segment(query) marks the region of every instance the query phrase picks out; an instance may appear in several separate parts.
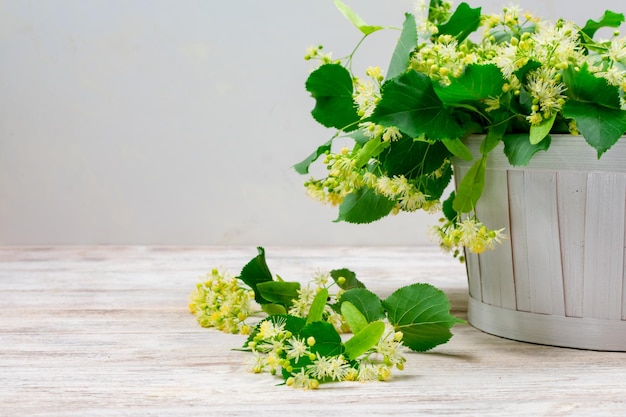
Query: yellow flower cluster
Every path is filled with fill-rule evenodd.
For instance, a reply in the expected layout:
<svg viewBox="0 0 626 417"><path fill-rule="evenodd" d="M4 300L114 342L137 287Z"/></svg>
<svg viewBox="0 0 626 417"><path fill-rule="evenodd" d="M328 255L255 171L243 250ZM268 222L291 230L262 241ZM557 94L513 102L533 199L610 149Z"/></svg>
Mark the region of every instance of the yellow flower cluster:
<svg viewBox="0 0 626 417"><path fill-rule="evenodd" d="M353 99L357 107L357 111L360 117L365 118L371 116L372 113L380 100L380 87L384 77L379 67L368 67L365 74L372 79L370 80L364 80L358 77L354 77L353 80L354 92Z"/></svg>
<svg viewBox="0 0 626 417"><path fill-rule="evenodd" d="M466 65L478 62L480 58L474 51L469 49L466 44L458 45L457 40L453 37L449 35L439 35L432 44L422 44L411 58L411 68L419 72L426 74L433 80L437 80L443 85L448 85L450 82L450 77L459 77L462 73Z"/></svg>
<svg viewBox="0 0 626 417"><path fill-rule="evenodd" d="M473 253L479 254L483 252L487 249L493 249L496 243L500 243L505 237L503 230L505 229L493 230L489 229L474 217L468 217L459 221L452 221L444 218L440 220L441 225L433 226L431 230L431 235L444 251L453 253L455 257L460 256L463 261L461 253L463 246Z"/></svg>
<svg viewBox="0 0 626 417"><path fill-rule="evenodd" d="M338 153L328 152L324 160L328 173L327 178L321 179L310 178L305 184L308 196L316 200L333 205L339 205L347 195L362 188L367 187L396 202L394 213L402 211L413 212L421 209L431 213L440 210L440 201L422 193L415 182L402 175L389 176L382 174L377 174L367 167L357 167L356 162L357 153L344 148ZM381 128L376 137L369 140L376 141L392 141L397 139L400 134L396 127ZM438 177L448 165L448 160L445 165L430 175ZM371 129L372 125L365 128ZM378 125L372 128L377 129Z"/></svg>
<svg viewBox="0 0 626 417"><path fill-rule="evenodd" d="M317 46L312 46L307 49L305 54L304 59L308 61L309 60L317 59L323 64L325 64L333 62L332 57L332 53L323 53L323 45L319 45Z"/></svg>
<svg viewBox="0 0 626 417"><path fill-rule="evenodd" d="M211 273L206 275L203 281L197 284L195 290L190 294L189 310L195 315L198 322L202 327L213 327L223 332L249 334L250 326L245 323L246 319L254 313L253 306L254 292L249 289L242 288L239 284L237 279L229 276L214 268Z"/></svg>

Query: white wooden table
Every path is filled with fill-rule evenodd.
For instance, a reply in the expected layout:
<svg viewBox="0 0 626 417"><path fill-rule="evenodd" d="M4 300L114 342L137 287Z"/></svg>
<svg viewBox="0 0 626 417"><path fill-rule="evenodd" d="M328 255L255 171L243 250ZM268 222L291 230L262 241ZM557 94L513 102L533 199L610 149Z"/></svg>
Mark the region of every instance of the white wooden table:
<svg viewBox="0 0 626 417"><path fill-rule="evenodd" d="M62 247L0 248L0 416L305 416L355 415L374 416L458 415L465 416L626 416L626 353L591 352L518 343L485 334L467 325L455 326L452 341L425 354L410 354L404 371L395 373L390 382L324 384L317 391L304 391L276 385L280 380L267 374L247 373L247 353L231 350L243 344L243 336L225 334L199 327L187 309L188 295L201 275L220 265L236 274L257 253L255 248ZM351 268L371 290L384 297L403 284L429 282L449 293L455 314L464 318L466 306L466 282L463 266L432 248L267 248L267 259L272 272L290 280L306 282L317 269Z"/></svg>

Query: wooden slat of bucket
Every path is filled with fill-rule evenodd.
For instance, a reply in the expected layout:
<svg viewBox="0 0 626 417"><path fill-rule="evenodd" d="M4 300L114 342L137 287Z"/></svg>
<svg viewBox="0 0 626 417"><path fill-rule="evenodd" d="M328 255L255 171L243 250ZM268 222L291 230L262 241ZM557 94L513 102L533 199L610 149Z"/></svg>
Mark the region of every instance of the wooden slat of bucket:
<svg viewBox="0 0 626 417"><path fill-rule="evenodd" d="M513 252L513 264L516 293L517 310L530 312L530 286L528 266L527 240L526 227L526 215L524 207L524 175L523 171L508 171L507 176L508 179L510 224L510 240Z"/></svg>
<svg viewBox="0 0 626 417"><path fill-rule="evenodd" d="M587 183L587 174L572 172L558 172L557 177L557 193L558 203L559 229L561 244L561 255L564 280L565 306L565 315L571 317L583 317L583 282L584 260L584 246L585 230L581 226L585 221L585 207Z"/></svg>
<svg viewBox="0 0 626 417"><path fill-rule="evenodd" d="M526 220L527 236L533 236L528 242L528 266L530 280L531 302L531 312L549 314L565 315L565 313L559 238L556 193L556 172L526 171L524 175L525 186Z"/></svg>
<svg viewBox="0 0 626 417"><path fill-rule="evenodd" d="M584 317L604 319L622 319L622 303L624 264L624 213L626 209L623 192L615 192L626 188L626 175L610 173L590 173L588 177L586 222L585 226L586 234L584 276L584 296L583 307Z"/></svg>
<svg viewBox="0 0 626 417"><path fill-rule="evenodd" d="M512 309L516 309L515 285L512 264L511 240L506 239L493 250L487 250L480 254L480 271L482 276L493 277L482 282L483 302L493 305ZM476 208L479 220L483 221L485 225L491 229L505 228L506 232L510 229L509 218L508 185L507 177L502 171L495 172L495 175L490 175L488 170L485 188Z"/></svg>

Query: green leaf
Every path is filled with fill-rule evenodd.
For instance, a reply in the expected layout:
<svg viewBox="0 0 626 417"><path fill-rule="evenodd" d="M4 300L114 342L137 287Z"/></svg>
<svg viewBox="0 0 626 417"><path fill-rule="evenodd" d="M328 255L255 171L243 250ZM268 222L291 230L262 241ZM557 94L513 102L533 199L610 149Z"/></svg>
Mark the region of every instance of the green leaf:
<svg viewBox="0 0 626 417"><path fill-rule="evenodd" d="M265 250L261 247L257 247L258 255L246 264L243 268L238 278L250 287L254 291L255 297L255 301L261 304L269 303L260 293L257 287L261 283L273 281L272 275L266 263L265 256Z"/></svg>
<svg viewBox="0 0 626 417"><path fill-rule="evenodd" d="M599 21L588 20L582 30L583 33L591 38L595 35L596 31L604 27L619 27L624 21L624 15L620 13L616 13L607 9Z"/></svg>
<svg viewBox="0 0 626 417"><path fill-rule="evenodd" d="M484 155L475 162L462 179L456 191L456 196L453 203L454 210L460 213L467 213L473 210L483 191L485 183L485 176L487 157Z"/></svg>
<svg viewBox="0 0 626 417"><path fill-rule="evenodd" d="M447 22L438 26L438 34L442 35L446 34L454 36L457 40L460 43L472 33L477 30L480 25L481 15L481 9L480 7L472 9L467 3L460 3L456 10Z"/></svg>
<svg viewBox="0 0 626 417"><path fill-rule="evenodd" d="M542 141L543 139L547 137L554 124L556 117L557 113L555 113L548 119L544 119L539 125L535 126L536 125L531 125L530 129L529 140L531 144L535 145Z"/></svg>
<svg viewBox="0 0 626 417"><path fill-rule="evenodd" d="M357 144L362 146L370 140L370 137L366 136L364 132L361 130L354 130L356 131L352 131L348 134L345 136L352 138L355 142Z"/></svg>
<svg viewBox="0 0 626 417"><path fill-rule="evenodd" d="M366 317L362 314L360 310L349 301L344 301L341 305L340 312L343 317L349 326L351 331L355 334L357 333L368 324Z"/></svg>
<svg viewBox="0 0 626 417"><path fill-rule="evenodd" d="M287 313L286 307L280 304L270 303L265 303L267 304L262 304L261 307L262 311L271 316L272 315L286 315Z"/></svg>
<svg viewBox="0 0 626 417"><path fill-rule="evenodd" d="M305 340L312 336L315 340L315 344L310 347L311 352L318 353L322 356L334 356L343 353L344 349L341 338L339 334L332 324L322 321L318 321L307 324L299 333L299 336Z"/></svg>
<svg viewBox="0 0 626 417"><path fill-rule="evenodd" d="M574 119L577 127L587 141L597 152L598 158L618 141L626 132L626 111L604 107L594 103L584 103L571 100L566 102L563 108L563 113L566 117Z"/></svg>
<svg viewBox="0 0 626 417"><path fill-rule="evenodd" d="M395 206L395 202L369 188L363 188L352 193L346 196L339 207L339 214L335 222L342 221L359 224L368 223L381 219L391 212L392 208Z"/></svg>
<svg viewBox="0 0 626 417"><path fill-rule="evenodd" d="M330 275L340 288L344 290L348 290L354 288L365 288L364 284L356 278L356 274L352 271L348 269L345 268L341 269L330 270ZM342 283L338 282L339 278L343 278L346 280Z"/></svg>
<svg viewBox="0 0 626 417"><path fill-rule="evenodd" d="M446 160L450 158L451 153L441 141L430 143L424 141L403 137L402 139L392 142L389 148L379 158L383 165L384 169L388 176L403 175L409 179L417 178L423 175L431 173L439 169ZM416 161L421 161L419 167L416 167Z"/></svg>
<svg viewBox="0 0 626 417"><path fill-rule="evenodd" d="M620 109L619 87L609 85L605 78L597 77L588 70L587 64L585 64L578 70L572 66L563 71L563 82L567 87L567 94L571 100L577 101L594 103L606 107L616 109Z"/></svg>
<svg viewBox="0 0 626 417"><path fill-rule="evenodd" d="M577 71L570 67L563 74L563 81L568 87L568 94L570 98L563 107L563 115L576 121L577 127L590 145L595 148L599 157L622 137L626 131L626 111L620 109L619 89L615 86L609 85L605 79L597 78L589 72L587 66L585 65Z"/></svg>
<svg viewBox="0 0 626 417"><path fill-rule="evenodd" d="M439 83L434 83L434 90L438 96L445 105L452 105L468 101L473 102L491 97L495 97L500 95L505 81L502 73L498 67L492 64L486 65L470 64L465 69L461 76L457 78L450 78L450 85L444 87Z"/></svg>
<svg viewBox="0 0 626 417"><path fill-rule="evenodd" d="M298 298L298 291L301 285L297 282L265 281L267 282L258 283L257 286L258 291L265 302L276 303L288 307L292 304L293 300Z"/></svg>
<svg viewBox="0 0 626 417"><path fill-rule="evenodd" d="M408 70L411 53L417 44L418 38L415 18L412 14L406 13L402 31L397 44L394 50L387 74L386 79L392 79Z"/></svg>
<svg viewBox="0 0 626 417"><path fill-rule="evenodd" d="M356 167L362 167L368 163L370 159L375 157L379 155L382 151L389 147L390 143L389 141L383 141L378 138L373 138L366 143L362 148L358 150L355 160Z"/></svg>
<svg viewBox="0 0 626 417"><path fill-rule="evenodd" d="M428 175L417 178L416 183L418 190L422 192L427 197L427 201L439 200L449 184L453 175L453 171L450 165L446 165L443 169L440 177Z"/></svg>
<svg viewBox="0 0 626 417"><path fill-rule="evenodd" d="M352 360L356 360L361 355L365 353L378 343L384 332L385 326L383 322L378 321L370 323L359 332L355 334L355 335L344 343L345 351L345 355Z"/></svg>
<svg viewBox="0 0 626 417"><path fill-rule="evenodd" d="M310 74L306 82L306 89L316 101L316 105L312 111L312 115L318 122L327 127L334 127L339 129L348 130L353 129L360 118L357 113L353 99L353 85L351 76L347 69L338 64L323 64Z"/></svg>
<svg viewBox="0 0 626 417"><path fill-rule="evenodd" d="M314 298L314 299L309 309L309 312L307 320L307 324L318 321L321 321L323 317L324 309L327 303L329 293L326 288L321 288Z"/></svg>
<svg viewBox="0 0 626 417"><path fill-rule="evenodd" d="M368 35L384 28L381 26L371 26L366 24L363 19L358 16L354 11L345 4L339 0L334 0L334 2L339 11L356 27L365 35Z"/></svg>
<svg viewBox="0 0 626 417"><path fill-rule="evenodd" d="M354 288L344 292L341 296L338 302L340 304L347 301L356 307L364 316L369 323L377 320L384 319L385 315L381 300L376 294L364 288Z"/></svg>
<svg viewBox="0 0 626 417"><path fill-rule="evenodd" d="M492 151L498 144L504 136L509 125L509 122L507 121L508 113L498 113L494 115L494 124L488 128L487 133L480 146L480 152L485 155Z"/></svg>
<svg viewBox="0 0 626 417"><path fill-rule="evenodd" d="M317 148L315 152L314 152L302 161L298 163L293 166L297 173L302 174L308 174L310 165L317 160L320 156L325 154L326 152L331 150L333 139L332 139Z"/></svg>
<svg viewBox="0 0 626 417"><path fill-rule="evenodd" d="M519 134L511 134L503 136L504 148L504 152L512 166L526 166L534 154L540 151L547 151L551 142L551 138L549 135L543 140L537 144L534 145L530 143L529 134L523 133Z"/></svg>
<svg viewBox="0 0 626 417"><path fill-rule="evenodd" d="M473 160L473 156L471 152L467 147L461 140L462 139L456 138L458 139L446 139L442 140L443 143L450 152L455 156L466 161L470 161Z"/></svg>
<svg viewBox="0 0 626 417"><path fill-rule="evenodd" d="M372 122L388 127L395 126L408 135L414 138L424 135L430 139L454 139L462 136L464 131L452 114L443 104L433 89L432 81L427 75L414 71L409 71L386 82L382 88L381 99L370 118Z"/></svg>
<svg viewBox="0 0 626 417"><path fill-rule="evenodd" d="M450 220L451 221L455 221L458 215L458 213L454 210L453 206L453 202L456 196L456 195L455 191L452 191L448 198L442 203L442 211L446 219Z"/></svg>
<svg viewBox="0 0 626 417"><path fill-rule="evenodd" d="M389 321L395 329L403 332L403 342L406 346L415 351L425 351L448 341L452 335L450 328L460 321L450 314L450 303L445 293L429 284L418 283L398 289L382 302L388 313Z"/></svg>

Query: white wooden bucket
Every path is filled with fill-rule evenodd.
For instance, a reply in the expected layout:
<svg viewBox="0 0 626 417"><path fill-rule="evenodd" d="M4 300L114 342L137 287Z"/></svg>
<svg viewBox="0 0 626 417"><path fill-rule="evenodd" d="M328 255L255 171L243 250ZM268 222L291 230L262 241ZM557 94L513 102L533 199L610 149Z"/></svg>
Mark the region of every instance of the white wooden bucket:
<svg viewBox="0 0 626 417"><path fill-rule="evenodd" d="M511 167L502 151L502 144L489 155L484 193L476 208L478 219L492 229L506 228L508 239L494 250L477 255L466 253L469 288L468 320L475 327L491 334L522 341L558 346L600 350L626 351L626 138L615 145L598 160L596 152L587 144L582 136L553 135L549 152L538 152L527 167ZM472 163L455 161L456 180L466 173ZM471 137L467 143L474 155L479 155L480 137Z"/></svg>

